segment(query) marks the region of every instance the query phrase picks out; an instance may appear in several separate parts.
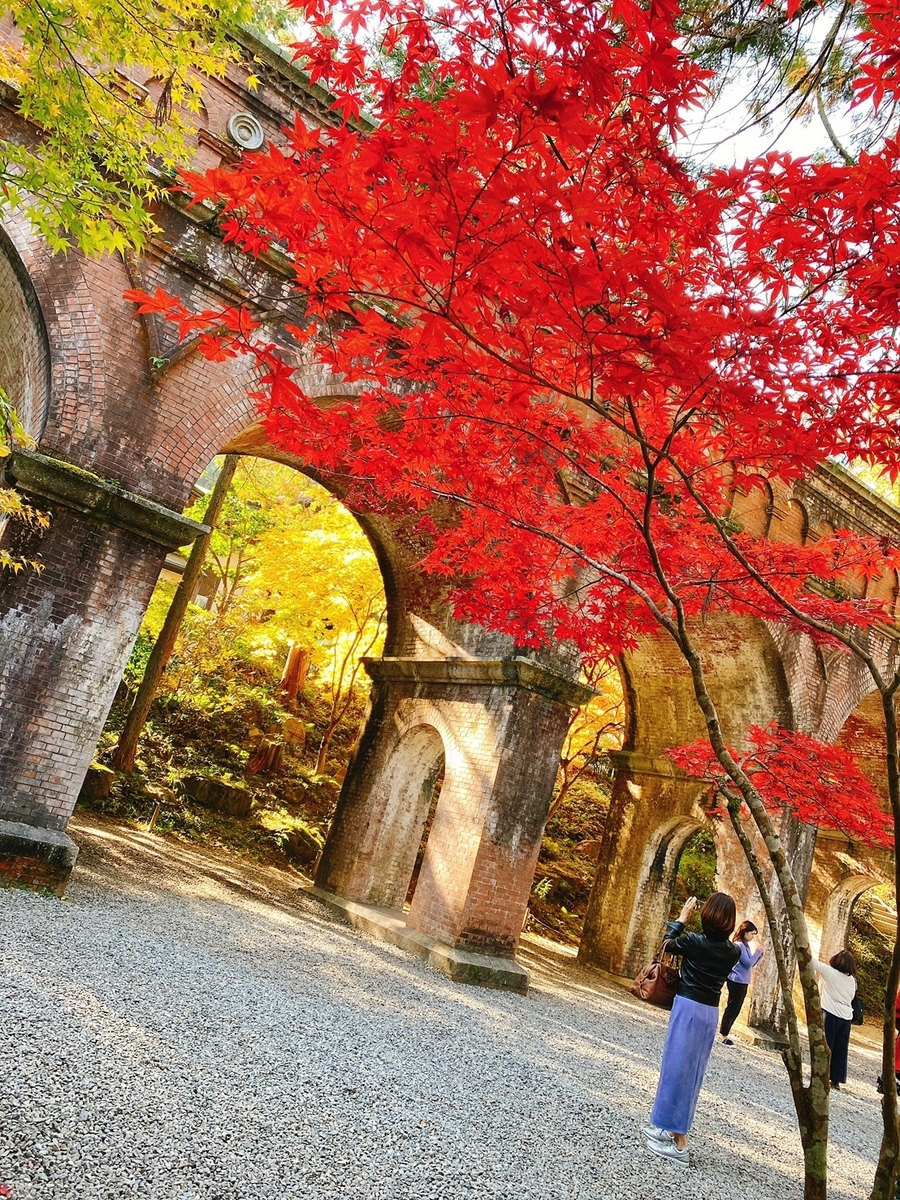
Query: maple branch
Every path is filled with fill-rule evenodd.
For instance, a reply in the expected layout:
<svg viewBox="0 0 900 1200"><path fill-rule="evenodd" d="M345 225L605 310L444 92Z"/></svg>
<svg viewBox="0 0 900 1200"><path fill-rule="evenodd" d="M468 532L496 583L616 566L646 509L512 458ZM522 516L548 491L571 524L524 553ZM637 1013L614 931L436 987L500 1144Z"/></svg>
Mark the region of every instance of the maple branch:
<svg viewBox="0 0 900 1200"><path fill-rule="evenodd" d="M847 151L837 136L827 112L821 90L821 86L817 86L816 93L818 114L828 137L835 149L841 156L847 165L853 165L855 161L854 157Z"/></svg>

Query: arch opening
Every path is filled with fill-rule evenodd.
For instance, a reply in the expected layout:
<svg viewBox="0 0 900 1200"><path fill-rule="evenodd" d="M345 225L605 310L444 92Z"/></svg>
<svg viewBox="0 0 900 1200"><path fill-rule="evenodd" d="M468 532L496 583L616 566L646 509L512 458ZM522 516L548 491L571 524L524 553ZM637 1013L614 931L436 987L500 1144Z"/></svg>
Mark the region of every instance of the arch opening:
<svg viewBox="0 0 900 1200"><path fill-rule="evenodd" d="M390 758L391 774L385 798L381 843L385 850L379 857L378 878L373 881L370 903L392 909L400 909L405 901L410 904L417 889L426 855L430 830L435 817L444 783L446 757L443 739L433 725L419 725L405 733L395 746Z"/></svg>
<svg viewBox="0 0 900 1200"><path fill-rule="evenodd" d="M849 913L849 929L844 943L853 953L858 965L858 986L865 1013L870 1014L875 1022L879 1023L886 988L893 942L896 935L897 905L893 890L888 886L869 881L871 885L858 893L854 900Z"/></svg>
<svg viewBox="0 0 900 1200"><path fill-rule="evenodd" d="M50 392L50 353L48 336L37 295L26 268L5 232L0 227L0 387L7 393L27 433L36 440L40 437L46 421Z"/></svg>
<svg viewBox="0 0 900 1200"><path fill-rule="evenodd" d="M715 840L708 825L701 825L688 835L682 844L676 863L669 914L669 920L676 919L684 903L691 896L697 897L701 905L716 888L717 860Z"/></svg>
<svg viewBox="0 0 900 1200"><path fill-rule="evenodd" d="M673 912L677 915L683 900L675 908L680 864L686 847L705 830L705 826L694 817L676 817L657 827L647 843L640 872L636 902L633 910L625 948L625 961L630 972L636 971L640 965L659 951L667 921ZM682 875L681 888L686 887L694 878L689 872Z"/></svg>
<svg viewBox="0 0 900 1200"><path fill-rule="evenodd" d="M362 659L380 654L384 639L386 597L378 562L355 517L328 491L292 467L249 457L241 458L217 524L205 565L140 742L137 775L121 785L117 780L102 805L114 813L118 804L146 809L133 815L150 818L160 789L175 789L180 801L161 805L160 826L246 844L266 858L280 848L297 867L310 869L321 847L368 703L369 683ZM149 654L185 569L184 555L168 556L101 742L100 755L113 751ZM215 467L201 478L188 514L202 520L218 471ZM249 819L246 827L226 826L203 808ZM140 783L149 793L145 800L138 797Z"/></svg>

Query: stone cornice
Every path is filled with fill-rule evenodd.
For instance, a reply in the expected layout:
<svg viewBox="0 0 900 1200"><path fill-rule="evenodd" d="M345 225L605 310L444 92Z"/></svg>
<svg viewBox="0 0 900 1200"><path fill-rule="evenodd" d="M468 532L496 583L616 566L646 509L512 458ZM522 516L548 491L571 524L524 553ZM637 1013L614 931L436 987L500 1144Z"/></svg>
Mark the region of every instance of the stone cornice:
<svg viewBox="0 0 900 1200"><path fill-rule="evenodd" d="M433 660L423 660L403 658L367 658L363 660L366 670L372 679L379 682L408 682L426 684L455 684L494 687L512 686L531 691L571 707L578 707L588 702L594 694L593 690L554 672L523 656L512 659L489 660L452 658Z"/></svg>
<svg viewBox="0 0 900 1200"><path fill-rule="evenodd" d="M688 776L665 755L649 755L641 751L627 750L615 750L606 752L610 762L617 771L625 771L635 776L649 776L657 778L672 779L687 783L702 783L702 780Z"/></svg>
<svg viewBox="0 0 900 1200"><path fill-rule="evenodd" d="M794 486L792 495L808 507L812 525L817 517L828 520L837 527L845 526L864 534L887 537L895 542L900 540L900 510L875 493L845 468L835 462L822 465L812 474Z"/></svg>
<svg viewBox="0 0 900 1200"><path fill-rule="evenodd" d="M16 488L54 504L88 514L99 521L134 534L172 550L188 544L209 531L208 527L148 499L130 492L113 482L106 481L77 466L30 451L16 450L9 458L6 469L6 477Z"/></svg>

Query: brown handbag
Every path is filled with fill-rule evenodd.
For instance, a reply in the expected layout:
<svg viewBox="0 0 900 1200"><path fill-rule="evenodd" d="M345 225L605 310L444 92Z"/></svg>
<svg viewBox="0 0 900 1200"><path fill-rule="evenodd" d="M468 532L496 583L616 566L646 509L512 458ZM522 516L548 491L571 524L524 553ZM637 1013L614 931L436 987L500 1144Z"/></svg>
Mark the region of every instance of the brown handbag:
<svg viewBox="0 0 900 1200"><path fill-rule="evenodd" d="M671 956L663 954L643 968L635 979L630 989L631 994L648 1003L667 1009L672 1008L680 979L679 971L674 964Z"/></svg>

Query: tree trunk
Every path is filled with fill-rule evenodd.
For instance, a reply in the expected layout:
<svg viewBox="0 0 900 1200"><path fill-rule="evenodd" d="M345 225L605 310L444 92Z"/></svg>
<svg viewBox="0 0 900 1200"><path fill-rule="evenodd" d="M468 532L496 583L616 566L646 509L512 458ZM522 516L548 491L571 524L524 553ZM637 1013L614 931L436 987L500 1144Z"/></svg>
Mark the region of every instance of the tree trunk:
<svg viewBox="0 0 900 1200"><path fill-rule="evenodd" d="M284 743L272 741L265 739L250 757L246 766L246 774L264 774L280 769L283 759Z"/></svg>
<svg viewBox="0 0 900 1200"><path fill-rule="evenodd" d="M768 882L750 839L740 820L741 795L724 792L726 807L734 830L740 842L764 906L772 940L772 948L778 970L779 983L785 1000L789 1044L781 1053L790 1083L804 1156L804 1200L827 1200L827 1155L829 1112L829 1089L826 1078L830 1059L820 1057L817 1070L812 1072L809 1086L804 1086L803 1063L797 1017L791 994L791 977L794 969L785 952L784 936Z"/></svg>
<svg viewBox="0 0 900 1200"><path fill-rule="evenodd" d="M883 1084L882 1111L883 1128L878 1160L869 1200L894 1200L900 1168L900 1129L898 1125L898 1097L894 1084L896 1031L894 1006L900 980L900 917L898 922L885 992L883 1014L882 1075ZM898 735L895 700L898 681L896 675L891 685L879 687L885 720L887 782L895 832L900 828L900 762L898 758ZM894 878L896 893L900 897L900 858L895 842L894 865Z"/></svg>
<svg viewBox="0 0 900 1200"><path fill-rule="evenodd" d="M111 756L111 762L115 769L127 773L133 770L139 740L161 677L169 660L188 605L192 599L201 572L212 533L237 465L239 455L227 455L211 495L204 519L211 531L195 541L179 584L159 635L148 659L147 665L118 742Z"/></svg>
<svg viewBox="0 0 900 1200"><path fill-rule="evenodd" d="M288 651L283 672L276 693L277 697L289 707L295 708L299 692L305 687L310 661L310 650L291 641Z"/></svg>
<svg viewBox="0 0 900 1200"><path fill-rule="evenodd" d="M704 719L710 744L741 799L747 806L762 837L782 893L788 930L796 949L798 972L805 1005L810 1066L809 1088L803 1088L801 1066L790 1049L791 1060L786 1059L804 1155L804 1200L827 1200L827 1157L830 1053L824 1036L824 1023L803 903L782 843L756 788L732 755L725 741L716 707L708 690L701 658L688 632L683 609L674 596L677 621L664 618L661 622L673 636L691 673L694 695ZM783 980L784 998L790 1022L793 1003L789 980Z"/></svg>
<svg viewBox="0 0 900 1200"><path fill-rule="evenodd" d="M314 775L320 775L324 773L327 760L327 756L333 734L337 725L329 725L326 729L321 742L314 771Z"/></svg>

